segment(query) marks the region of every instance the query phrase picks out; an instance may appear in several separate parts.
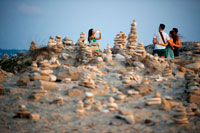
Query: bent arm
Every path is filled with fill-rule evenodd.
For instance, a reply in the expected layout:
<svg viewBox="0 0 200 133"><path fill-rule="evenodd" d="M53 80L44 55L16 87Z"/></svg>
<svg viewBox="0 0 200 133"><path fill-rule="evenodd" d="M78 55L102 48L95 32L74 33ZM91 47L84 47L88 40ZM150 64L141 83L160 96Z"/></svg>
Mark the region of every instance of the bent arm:
<svg viewBox="0 0 200 133"><path fill-rule="evenodd" d="M168 40L165 44L157 42L159 43L156 43L163 46L167 46L169 42Z"/></svg>
<svg viewBox="0 0 200 133"><path fill-rule="evenodd" d="M95 37L96 40L98 40L102 39L101 32L99 32L99 37L97 38Z"/></svg>
<svg viewBox="0 0 200 133"><path fill-rule="evenodd" d="M181 46L181 42L179 38L177 41L177 44L174 43L173 47L174 46L180 48Z"/></svg>

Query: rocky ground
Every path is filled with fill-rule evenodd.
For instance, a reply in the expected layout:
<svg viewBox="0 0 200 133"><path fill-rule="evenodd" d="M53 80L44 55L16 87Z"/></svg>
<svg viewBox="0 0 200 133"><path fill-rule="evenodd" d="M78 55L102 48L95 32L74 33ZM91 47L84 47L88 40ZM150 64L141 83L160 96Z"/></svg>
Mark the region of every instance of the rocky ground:
<svg viewBox="0 0 200 133"><path fill-rule="evenodd" d="M106 50L102 51L99 46L99 43L85 44L85 34L81 33L80 38L76 44L67 37L61 41L61 36L56 36L56 39L50 37L48 47L37 48L34 42L31 43L30 49L25 55L21 55L17 59L18 64L23 63L22 56L24 60L31 60L31 66L26 65L25 69L21 69L13 71L15 74L0 69L0 132L9 132L200 132L200 43L183 43L181 50L181 57L170 60L165 60L148 53L150 47L146 47L147 53L143 47L143 44L134 44L134 24L133 22L130 34L128 38L129 44L127 48L124 44L126 36L121 31L115 39L115 46L111 49L109 45ZM10 61L5 57L1 62Z"/></svg>

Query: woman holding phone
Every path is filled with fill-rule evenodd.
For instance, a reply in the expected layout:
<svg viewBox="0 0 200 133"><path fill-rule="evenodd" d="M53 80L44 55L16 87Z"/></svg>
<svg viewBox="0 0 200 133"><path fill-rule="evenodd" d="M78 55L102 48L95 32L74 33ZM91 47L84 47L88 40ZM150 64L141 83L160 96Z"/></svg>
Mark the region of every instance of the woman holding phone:
<svg viewBox="0 0 200 133"><path fill-rule="evenodd" d="M90 29L88 33L88 39L89 43L96 42L96 40L100 40L102 38L101 35L101 31L99 30L98 29L95 33L94 29ZM96 33L99 33L99 37L95 37Z"/></svg>

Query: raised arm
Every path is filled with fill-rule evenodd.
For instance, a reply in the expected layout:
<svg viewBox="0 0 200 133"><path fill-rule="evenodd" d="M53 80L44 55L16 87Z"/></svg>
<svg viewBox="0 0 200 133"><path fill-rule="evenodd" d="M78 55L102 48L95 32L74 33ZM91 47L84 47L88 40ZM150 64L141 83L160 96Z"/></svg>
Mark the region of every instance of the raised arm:
<svg viewBox="0 0 200 133"><path fill-rule="evenodd" d="M99 37L97 38L95 37L96 40L98 40L102 39L101 32L99 29Z"/></svg>

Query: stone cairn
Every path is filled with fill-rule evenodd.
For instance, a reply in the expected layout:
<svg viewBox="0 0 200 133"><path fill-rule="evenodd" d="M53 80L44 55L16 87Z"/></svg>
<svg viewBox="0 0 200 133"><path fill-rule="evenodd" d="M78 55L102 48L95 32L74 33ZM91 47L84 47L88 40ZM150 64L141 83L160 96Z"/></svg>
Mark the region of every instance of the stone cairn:
<svg viewBox="0 0 200 133"><path fill-rule="evenodd" d="M115 99L113 97L109 97L109 101L108 106L107 106L110 111L114 111L118 109L118 105L115 103Z"/></svg>
<svg viewBox="0 0 200 133"><path fill-rule="evenodd" d="M172 118L176 124L188 124L189 122L187 117L187 113L185 107L183 105L179 105L175 107L173 112L171 112L171 113L173 117Z"/></svg>
<svg viewBox="0 0 200 133"><path fill-rule="evenodd" d="M93 89L97 88L96 87L94 80L93 81L89 75L86 76L84 76L81 80L79 84L81 86L88 87Z"/></svg>
<svg viewBox="0 0 200 133"><path fill-rule="evenodd" d="M113 50L114 48L114 53L116 53L121 50L126 48L125 45L125 44L127 40L127 38L124 32L123 31L119 31L121 32L117 34L114 40L115 41L114 46Z"/></svg>
<svg viewBox="0 0 200 133"><path fill-rule="evenodd" d="M124 100L126 96L121 92L119 90L115 96L115 99L119 101L124 101Z"/></svg>
<svg viewBox="0 0 200 133"><path fill-rule="evenodd" d="M77 106L76 113L81 114L83 114L85 112L84 103L81 101L79 101Z"/></svg>
<svg viewBox="0 0 200 133"><path fill-rule="evenodd" d="M70 39L67 35L63 40L63 44L67 46L74 45L73 41L71 40Z"/></svg>
<svg viewBox="0 0 200 133"><path fill-rule="evenodd" d="M48 60L44 60L40 62L40 69L37 71L40 73L35 73L35 74L33 73L32 79L35 80L41 80L50 81L54 81L52 82L56 81L56 77L57 76L53 75L53 72L50 68L49 70L50 63L49 65ZM35 61L32 65L32 67L31 67L33 71L37 70L37 67Z"/></svg>
<svg viewBox="0 0 200 133"><path fill-rule="evenodd" d="M76 45L80 45L79 46L87 43L86 36L87 35L83 32L81 32L80 37L77 42Z"/></svg>
<svg viewBox="0 0 200 133"><path fill-rule="evenodd" d="M16 113L16 116L14 117L19 118L30 118L30 112L28 112L25 105L21 105L20 104L19 109Z"/></svg>
<svg viewBox="0 0 200 133"><path fill-rule="evenodd" d="M84 107L88 110L90 110L94 102L94 97L93 93L89 92L85 92L85 98L83 99Z"/></svg>
<svg viewBox="0 0 200 133"><path fill-rule="evenodd" d="M63 38L59 35L56 35L56 44L57 48L55 50L56 53L62 53L63 44L62 39Z"/></svg>
<svg viewBox="0 0 200 133"><path fill-rule="evenodd" d="M32 41L30 46L29 50L33 50L37 49L36 44L34 41Z"/></svg>
<svg viewBox="0 0 200 133"><path fill-rule="evenodd" d="M56 46L56 42L52 36L50 36L48 44L48 47L52 47Z"/></svg>
<svg viewBox="0 0 200 133"><path fill-rule="evenodd" d="M146 51L144 47L144 44L143 43L139 43L136 50L137 54L141 56L146 57Z"/></svg>
<svg viewBox="0 0 200 133"><path fill-rule="evenodd" d="M108 62L112 61L112 52L109 44L107 44L107 48L105 52L106 54L105 58L104 56L104 61Z"/></svg>
<svg viewBox="0 0 200 133"><path fill-rule="evenodd" d="M147 99L147 103L145 104L150 105L160 105L162 103L161 100L161 94L158 92L157 91L154 97L155 98L149 98Z"/></svg>
<svg viewBox="0 0 200 133"><path fill-rule="evenodd" d="M60 35L56 35L56 39L54 41L54 39L51 35L49 39L48 46L49 48L53 48L55 53L59 53L57 54L62 53L63 46L62 37Z"/></svg>
<svg viewBox="0 0 200 133"><path fill-rule="evenodd" d="M199 80L198 75L191 72L186 71L185 75L186 85L187 88L189 93L189 102L193 103L200 104L200 78Z"/></svg>
<svg viewBox="0 0 200 133"><path fill-rule="evenodd" d="M195 60L199 60L200 58L200 43L196 43L193 49L192 50L192 59Z"/></svg>
<svg viewBox="0 0 200 133"><path fill-rule="evenodd" d="M131 55L135 52L137 44L137 37L138 39L136 28L136 22L135 19L131 25L131 30L128 36L128 43L126 47L127 47L127 54L130 55Z"/></svg>

